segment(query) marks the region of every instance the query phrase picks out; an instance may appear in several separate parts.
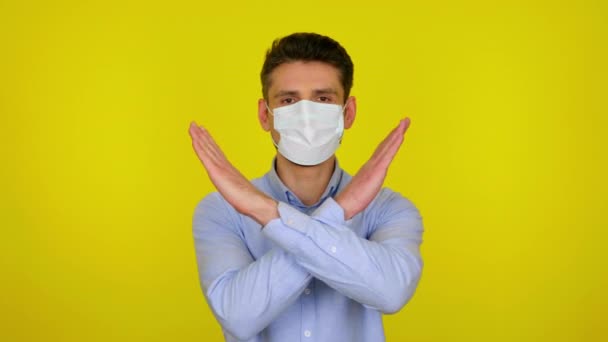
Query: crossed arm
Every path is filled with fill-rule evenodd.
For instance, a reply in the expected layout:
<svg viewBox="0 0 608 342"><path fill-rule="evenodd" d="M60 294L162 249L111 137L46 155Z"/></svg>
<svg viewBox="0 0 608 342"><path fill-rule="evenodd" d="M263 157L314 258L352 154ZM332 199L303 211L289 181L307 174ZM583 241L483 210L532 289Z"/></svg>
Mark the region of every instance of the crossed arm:
<svg viewBox="0 0 608 342"><path fill-rule="evenodd" d="M202 271L201 278L206 297L216 316L228 332L241 339L248 339L261 331L301 294L313 277L318 278L329 286L367 307L387 313L398 311L412 295L419 279L422 265L418 249L422 227L418 213L411 203L395 193L390 194L383 205L390 214L377 219L377 228L368 240L358 236L345 225L346 221L367 207L380 191L387 169L403 140L409 121L402 121L379 146L372 157L353 178L351 182L335 199L329 198L310 217L283 203L278 203L254 187L229 163L206 130L193 124L190 130L194 148L219 192L230 205L226 205L217 193L206 198L197 209L195 216L195 234L198 263ZM264 226L263 233L278 246L256 260L252 258L238 233L229 228L238 225L231 218L237 212L248 216ZM213 249L202 247L213 245Z"/></svg>
<svg viewBox="0 0 608 342"><path fill-rule="evenodd" d="M257 189L230 163L204 126L199 126L192 122L189 131L192 138L193 147L206 170L211 181L224 198L240 213L251 217L263 226L273 219L279 216L276 201ZM400 121L399 123L379 145L370 159L361 168L353 178L351 182L335 199L344 211L345 219L349 219L367 207L379 192L386 176L388 168L404 139L404 135L410 123L409 117Z"/></svg>

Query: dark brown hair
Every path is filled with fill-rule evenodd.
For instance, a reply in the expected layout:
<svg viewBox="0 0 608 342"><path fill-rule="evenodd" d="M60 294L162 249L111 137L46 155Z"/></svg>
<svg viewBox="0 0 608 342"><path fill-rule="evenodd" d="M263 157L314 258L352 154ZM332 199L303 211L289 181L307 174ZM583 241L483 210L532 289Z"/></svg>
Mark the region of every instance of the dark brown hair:
<svg viewBox="0 0 608 342"><path fill-rule="evenodd" d="M317 61L327 63L337 68L340 73L340 78L344 91L344 100L348 99L353 82L353 77L354 67L351 58L343 47L336 41L329 37L313 33L295 33L275 40L267 51L261 74L262 90L264 98L267 98L270 85L270 75L275 68L284 63L288 63L298 61Z"/></svg>

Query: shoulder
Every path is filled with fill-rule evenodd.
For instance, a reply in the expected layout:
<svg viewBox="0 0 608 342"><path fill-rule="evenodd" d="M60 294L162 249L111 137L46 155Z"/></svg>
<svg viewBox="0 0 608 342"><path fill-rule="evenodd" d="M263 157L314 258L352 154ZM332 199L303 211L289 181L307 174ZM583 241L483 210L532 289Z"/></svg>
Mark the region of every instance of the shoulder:
<svg viewBox="0 0 608 342"><path fill-rule="evenodd" d="M413 210L418 211L414 203L409 199L401 194L401 193L385 187L381 189L376 199L379 205L397 207L399 207L405 210Z"/></svg>
<svg viewBox="0 0 608 342"><path fill-rule="evenodd" d="M209 228L215 224L219 224L229 222L235 222L238 218L238 214L235 209L230 206L220 193L216 191L208 194L204 197L196 204L193 215L193 228L195 231Z"/></svg>
<svg viewBox="0 0 608 342"><path fill-rule="evenodd" d="M195 214L203 214L207 213L212 210L224 210L225 205L227 204L225 200L219 192L215 191L210 193L205 196L196 204L195 209Z"/></svg>
<svg viewBox="0 0 608 342"><path fill-rule="evenodd" d="M215 191L204 196L195 206L192 219L194 231L201 230L216 226L230 227L236 230L243 225L243 215L237 212L224 198L219 192ZM255 187L265 193L269 194L267 183L267 175L253 179L250 181Z"/></svg>
<svg viewBox="0 0 608 342"><path fill-rule="evenodd" d="M238 213L224 198L219 192L215 191L208 194L204 197L196 204L194 212L194 216L201 215L207 215L217 213L231 214L238 215ZM267 177L265 174L264 176L249 180L258 190L264 191L266 187L265 185L267 181Z"/></svg>
<svg viewBox="0 0 608 342"><path fill-rule="evenodd" d="M414 203L400 193L389 188L386 187L381 189L376 197L365 211L365 216L369 219L377 223L384 222L398 218L402 218L421 220L422 218L420 212Z"/></svg>

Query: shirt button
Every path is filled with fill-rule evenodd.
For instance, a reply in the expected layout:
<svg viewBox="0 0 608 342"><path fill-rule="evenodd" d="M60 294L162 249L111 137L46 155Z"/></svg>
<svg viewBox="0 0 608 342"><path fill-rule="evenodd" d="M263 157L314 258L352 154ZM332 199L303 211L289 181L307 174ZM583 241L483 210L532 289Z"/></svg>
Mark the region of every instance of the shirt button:
<svg viewBox="0 0 608 342"><path fill-rule="evenodd" d="M290 225L294 225L293 224L294 221L292 219L288 219L287 223Z"/></svg>
<svg viewBox="0 0 608 342"><path fill-rule="evenodd" d="M337 248L335 246L331 246L331 251L332 253L336 253L337 252Z"/></svg>
<svg viewBox="0 0 608 342"><path fill-rule="evenodd" d="M308 295L312 292L311 291L309 288L306 288L304 291L305 294Z"/></svg>
<svg viewBox="0 0 608 342"><path fill-rule="evenodd" d="M311 332L308 330L307 329L304 333L305 338L306 337L310 337L311 336Z"/></svg>

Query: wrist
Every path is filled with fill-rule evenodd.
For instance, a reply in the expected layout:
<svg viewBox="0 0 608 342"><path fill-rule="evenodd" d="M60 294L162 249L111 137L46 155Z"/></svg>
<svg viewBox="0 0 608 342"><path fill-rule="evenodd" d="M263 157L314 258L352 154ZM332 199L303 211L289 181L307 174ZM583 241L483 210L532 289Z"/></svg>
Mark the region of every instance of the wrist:
<svg viewBox="0 0 608 342"><path fill-rule="evenodd" d="M351 207L348 203L348 197L346 196L342 196L342 194L340 194L334 198L334 201L343 209L344 215L344 221L348 220L354 216Z"/></svg>
<svg viewBox="0 0 608 342"><path fill-rule="evenodd" d="M262 225L262 227L266 226L268 222L274 219L279 217L278 206L278 202L275 200L263 194L259 199L255 199L253 207L247 215L251 217L256 221Z"/></svg>

